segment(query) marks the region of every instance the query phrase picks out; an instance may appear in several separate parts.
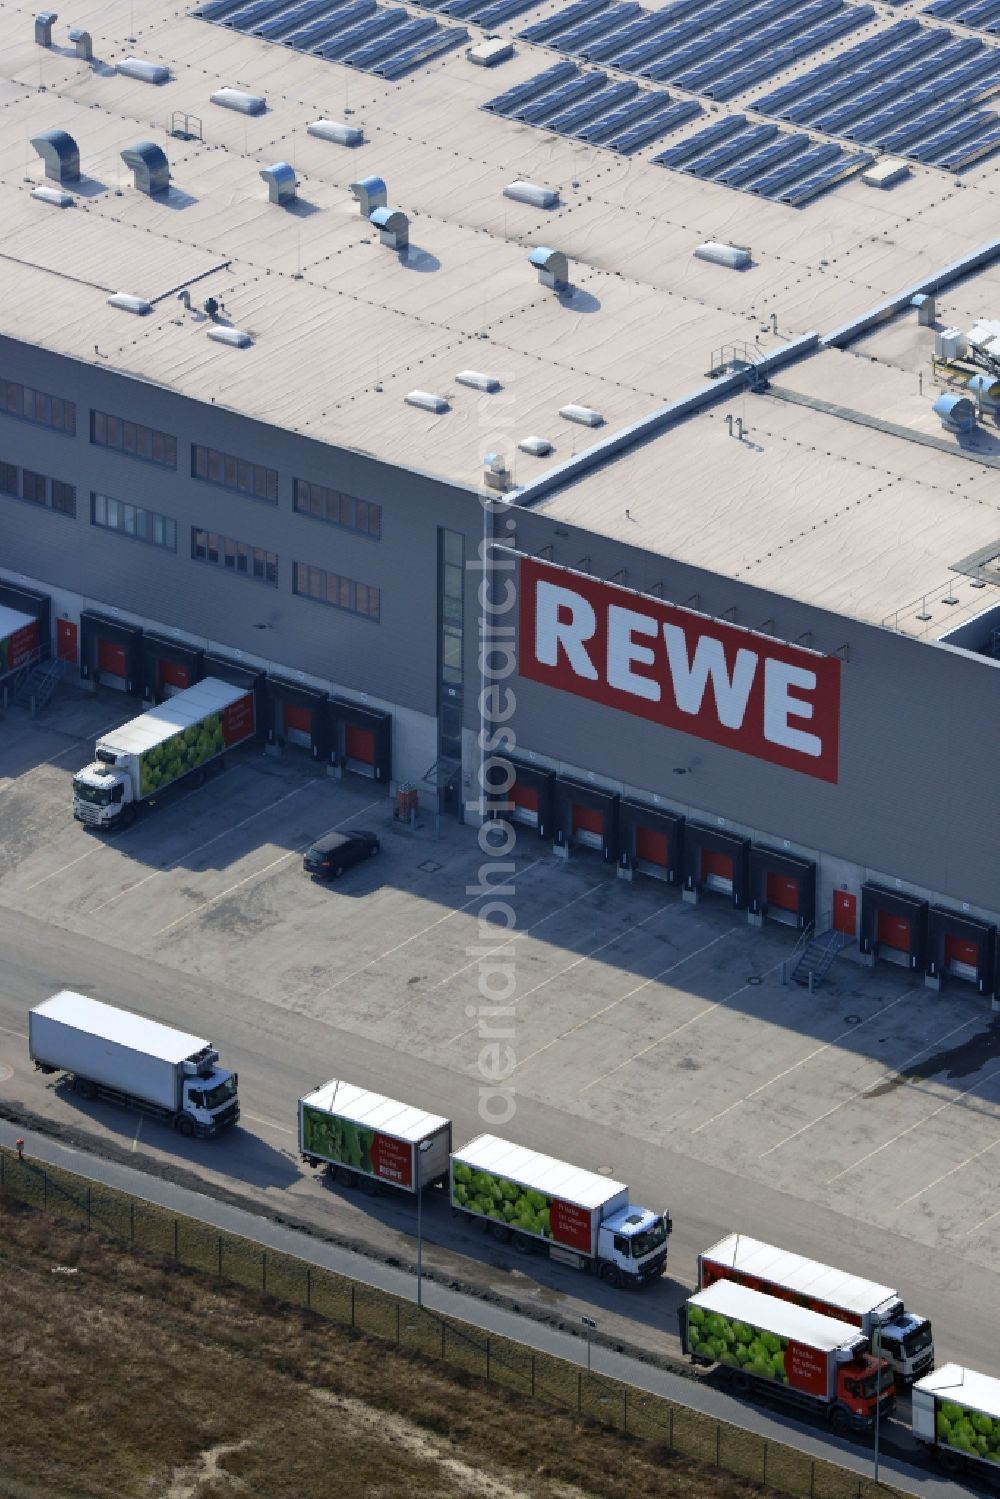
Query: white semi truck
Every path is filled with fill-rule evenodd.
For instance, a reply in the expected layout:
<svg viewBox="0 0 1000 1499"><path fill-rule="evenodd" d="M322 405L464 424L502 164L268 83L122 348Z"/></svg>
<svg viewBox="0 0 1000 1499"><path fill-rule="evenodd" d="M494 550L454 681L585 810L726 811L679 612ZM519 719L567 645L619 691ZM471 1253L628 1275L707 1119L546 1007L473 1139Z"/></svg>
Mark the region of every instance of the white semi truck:
<svg viewBox="0 0 1000 1499"><path fill-rule="evenodd" d="M299 1146L303 1161L314 1167L324 1164L348 1186L362 1182L385 1183L410 1194L429 1185L443 1184L447 1180L452 1128L450 1120L334 1078L299 1100Z"/></svg>
<svg viewBox="0 0 1000 1499"><path fill-rule="evenodd" d="M29 1053L37 1069L44 1073L64 1072L72 1077L75 1090L83 1098L99 1098L122 1104L168 1123L184 1136L210 1137L239 1121L238 1076L218 1066L218 1053L209 1041L65 989L29 1011Z"/></svg>
<svg viewBox="0 0 1000 1499"><path fill-rule="evenodd" d="M670 1214L630 1204L628 1186L491 1135L481 1135L451 1155L451 1205L456 1211L477 1218L498 1238L522 1252L541 1250L554 1259L581 1269L591 1269L610 1285L638 1285L661 1277L667 1261L667 1242L672 1226Z"/></svg>
<svg viewBox="0 0 1000 1499"><path fill-rule="evenodd" d="M921 1380L912 1389L912 1428L914 1437L949 1471L956 1472L965 1469L975 1476L1000 1486L1000 1380L949 1362Z"/></svg>
<svg viewBox="0 0 1000 1499"><path fill-rule="evenodd" d="M726 1279L859 1327L870 1339L878 1332L879 1353L890 1365L899 1384L906 1387L934 1368L933 1335L930 1320L906 1310L896 1290L737 1233L732 1232L698 1257L698 1287L705 1288Z"/></svg>
<svg viewBox="0 0 1000 1499"><path fill-rule="evenodd" d="M209 676L104 736L96 745L94 761L73 778L73 816L85 825L103 831L130 824L141 808L169 788L181 784L196 785L205 779L209 767L233 747L253 737L255 730L254 693Z"/></svg>

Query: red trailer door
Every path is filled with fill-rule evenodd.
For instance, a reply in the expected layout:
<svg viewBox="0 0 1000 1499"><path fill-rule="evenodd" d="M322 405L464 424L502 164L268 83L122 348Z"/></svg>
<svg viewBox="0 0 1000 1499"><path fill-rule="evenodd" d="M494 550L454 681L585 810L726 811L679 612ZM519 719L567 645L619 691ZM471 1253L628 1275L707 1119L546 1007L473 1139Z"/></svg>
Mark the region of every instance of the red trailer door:
<svg viewBox="0 0 1000 1499"><path fill-rule="evenodd" d="M669 859L668 838L666 832L648 827L636 826L636 857L640 863L654 867L658 871L666 873Z"/></svg>
<svg viewBox="0 0 1000 1499"><path fill-rule="evenodd" d="M701 849L701 868L702 882L706 888L731 895L733 885L734 863L732 856L709 849Z"/></svg>
<svg viewBox="0 0 1000 1499"><path fill-rule="evenodd" d="M307 707L286 703L282 706L282 719L284 735L288 742L306 748L312 748L312 711Z"/></svg>
<svg viewBox="0 0 1000 1499"><path fill-rule="evenodd" d="M976 942L947 933L945 940L945 969L949 974L975 982L978 977L979 947Z"/></svg>
<svg viewBox="0 0 1000 1499"><path fill-rule="evenodd" d="M98 642L98 667L102 677L109 677L118 678L124 681L127 677L127 659L124 647L111 640L100 638Z"/></svg>
<svg viewBox="0 0 1000 1499"><path fill-rule="evenodd" d="M885 947L903 953L909 953L910 947L911 927L909 919L884 911L878 911L877 941L880 948Z"/></svg>
<svg viewBox="0 0 1000 1499"><path fill-rule="evenodd" d="M572 804L572 833L574 842L599 850L603 849L604 815L600 809L580 804Z"/></svg>
<svg viewBox="0 0 1000 1499"><path fill-rule="evenodd" d="M178 663L172 661L161 659L158 664L158 680L160 692L165 696L169 696L190 686L190 673L186 667Z"/></svg>
<svg viewBox="0 0 1000 1499"><path fill-rule="evenodd" d="M516 781L511 790L510 798L514 805L513 819L529 826L538 827L540 796L538 788L527 785Z"/></svg>
<svg viewBox="0 0 1000 1499"><path fill-rule="evenodd" d="M799 907L799 881L794 877L774 872L768 872L766 883L766 899L769 907L797 914Z"/></svg>

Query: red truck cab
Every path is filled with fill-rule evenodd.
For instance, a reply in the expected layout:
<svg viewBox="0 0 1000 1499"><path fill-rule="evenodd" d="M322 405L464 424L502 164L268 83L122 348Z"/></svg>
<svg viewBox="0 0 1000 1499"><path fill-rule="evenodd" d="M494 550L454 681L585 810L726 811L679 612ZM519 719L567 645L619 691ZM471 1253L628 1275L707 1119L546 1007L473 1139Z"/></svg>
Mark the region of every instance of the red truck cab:
<svg viewBox="0 0 1000 1499"><path fill-rule="evenodd" d="M840 1365L837 1372L836 1396L838 1404L844 1408L854 1426L867 1427L874 1425L877 1402L880 1407L880 1418L885 1419L892 1415L895 1405L895 1381L893 1371L886 1360L865 1354L850 1362Z"/></svg>

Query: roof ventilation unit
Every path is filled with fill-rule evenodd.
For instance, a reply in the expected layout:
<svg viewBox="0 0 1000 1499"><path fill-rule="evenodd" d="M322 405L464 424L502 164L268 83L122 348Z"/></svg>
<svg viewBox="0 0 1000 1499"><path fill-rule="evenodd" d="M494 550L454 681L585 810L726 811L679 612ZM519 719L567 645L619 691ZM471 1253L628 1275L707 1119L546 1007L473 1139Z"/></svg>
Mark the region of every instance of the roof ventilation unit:
<svg viewBox="0 0 1000 1499"><path fill-rule="evenodd" d="M385 181L377 175L369 175L350 184L351 191L355 199L359 203L361 215L369 219L374 211L387 205L387 191Z"/></svg>
<svg viewBox="0 0 1000 1499"><path fill-rule="evenodd" d="M252 347L253 339L246 331L223 325L213 325L207 331L208 338L214 341L238 348Z"/></svg>
<svg viewBox="0 0 1000 1499"><path fill-rule="evenodd" d="M952 327L936 331L934 342L934 353L936 358L949 362L963 358L967 355L969 345L967 336L959 329Z"/></svg>
<svg viewBox="0 0 1000 1499"><path fill-rule="evenodd" d="M72 194L60 188L46 185L40 185L32 190L31 197L61 208L73 205L75 201Z"/></svg>
<svg viewBox="0 0 1000 1499"><path fill-rule="evenodd" d="M134 188L151 196L167 192L169 188L169 165L165 154L161 147L150 141L142 141L133 146L121 151L121 159L134 172Z"/></svg>
<svg viewBox="0 0 1000 1499"><path fill-rule="evenodd" d="M34 18L34 39L37 44L47 48L52 46L52 28L59 15L53 11L41 11Z"/></svg>
<svg viewBox="0 0 1000 1499"><path fill-rule="evenodd" d="M83 60L92 61L93 57L92 37L90 33L79 28L72 28L69 32L69 40L74 44L77 57Z"/></svg>
<svg viewBox="0 0 1000 1499"><path fill-rule="evenodd" d="M488 37L466 49L466 56L469 61L480 66L491 67L507 60L514 55L513 41L503 37Z"/></svg>
<svg viewBox="0 0 1000 1499"><path fill-rule="evenodd" d="M517 179L503 190L504 197L538 208L547 209L558 207L560 199L558 190L523 180Z"/></svg>
<svg viewBox="0 0 1000 1499"><path fill-rule="evenodd" d="M936 320L936 303L935 298L932 294L918 293L911 298L910 306L916 309L918 316L918 325L932 327Z"/></svg>
<svg viewBox="0 0 1000 1499"><path fill-rule="evenodd" d="M502 387L501 381L496 377L480 372L469 370L465 370L458 373L455 378L458 384L488 393L498 392Z"/></svg>
<svg viewBox="0 0 1000 1499"><path fill-rule="evenodd" d="M977 373L971 377L966 388L967 394L975 400L978 411L982 412L984 408L995 414L1000 401L1000 383L994 373Z"/></svg>
<svg viewBox="0 0 1000 1499"><path fill-rule="evenodd" d="M910 167L904 162L888 157L878 161L861 173L861 180L864 184L881 189L890 189L911 175Z"/></svg>
<svg viewBox="0 0 1000 1499"><path fill-rule="evenodd" d="M152 304L149 300L132 294L118 292L108 297L107 305L139 315L146 315L152 311Z"/></svg>
<svg viewBox="0 0 1000 1499"><path fill-rule="evenodd" d="M407 215L400 210L383 206L375 209L369 216L369 220L374 227L378 229L381 243L394 250L401 252L407 250L409 245L409 221Z"/></svg>
<svg viewBox="0 0 1000 1499"><path fill-rule="evenodd" d="M437 414L442 414L448 411L450 407L448 400L440 395L418 390L413 390L404 397L404 403Z"/></svg>
<svg viewBox="0 0 1000 1499"><path fill-rule="evenodd" d="M486 486L501 492L507 492L512 486L512 475L503 454L493 452L486 454L483 461L484 469L484 482Z"/></svg>
<svg viewBox="0 0 1000 1499"><path fill-rule="evenodd" d="M540 284L561 293L569 289L568 262L565 253L542 246L533 250L529 257L530 262L537 270Z"/></svg>
<svg viewBox="0 0 1000 1499"><path fill-rule="evenodd" d="M308 125L307 133L323 140L349 147L355 147L363 143L364 137L362 128L337 121L321 119Z"/></svg>
<svg viewBox="0 0 1000 1499"><path fill-rule="evenodd" d="M533 456L542 457L552 452L553 444L548 440L532 434L525 438L520 440L517 445L520 450Z"/></svg>
<svg viewBox="0 0 1000 1499"><path fill-rule="evenodd" d="M137 80L158 85L165 83L170 80L170 71L167 66L139 58L129 56L114 65L118 74Z"/></svg>
<svg viewBox="0 0 1000 1499"><path fill-rule="evenodd" d="M211 94L210 101L222 107L249 115L259 115L266 111L266 101L263 96L234 88L224 87Z"/></svg>
<svg viewBox="0 0 1000 1499"><path fill-rule="evenodd" d="M733 245L729 243L710 240L697 246L694 252L696 258L733 269L748 269L752 263L752 257L749 247Z"/></svg>
<svg viewBox="0 0 1000 1499"><path fill-rule="evenodd" d="M945 430L961 435L968 435L973 432L976 426L977 414L975 404L966 397L946 392L935 401L933 409L940 419Z"/></svg>
<svg viewBox="0 0 1000 1499"><path fill-rule="evenodd" d="M59 183L78 181L80 177L80 154L76 141L65 130L53 129L42 133L31 139L31 144L43 161L47 178Z"/></svg>
<svg viewBox="0 0 1000 1499"><path fill-rule="evenodd" d="M604 416L595 409L576 404L570 404L560 409L559 415L569 421L589 427L598 427L604 424Z"/></svg>
<svg viewBox="0 0 1000 1499"><path fill-rule="evenodd" d="M259 174L262 180L268 184L269 202L283 205L293 202L296 197L297 183L293 167L288 162L278 162L271 166L261 169Z"/></svg>

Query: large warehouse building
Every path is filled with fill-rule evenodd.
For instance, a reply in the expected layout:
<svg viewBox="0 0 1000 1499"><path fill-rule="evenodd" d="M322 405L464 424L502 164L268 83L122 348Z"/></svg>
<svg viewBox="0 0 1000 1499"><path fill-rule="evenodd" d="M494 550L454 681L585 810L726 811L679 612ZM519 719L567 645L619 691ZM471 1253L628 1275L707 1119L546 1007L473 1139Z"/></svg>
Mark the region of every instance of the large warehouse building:
<svg viewBox="0 0 1000 1499"><path fill-rule="evenodd" d="M1 13L0 620L9 683L36 648L84 679L152 701L210 674L256 684L262 737L276 749L417 792L444 814L477 820L484 717L512 759L511 807L525 837L732 905L748 917L837 933L863 956L996 996L1000 876L997 769L1000 740L1000 155L1000 50L952 0L885 6L826 0L643 7L600 0L465 0L401 7L374 0L213 0L185 15L160 0L83 0L71 15Z"/></svg>

